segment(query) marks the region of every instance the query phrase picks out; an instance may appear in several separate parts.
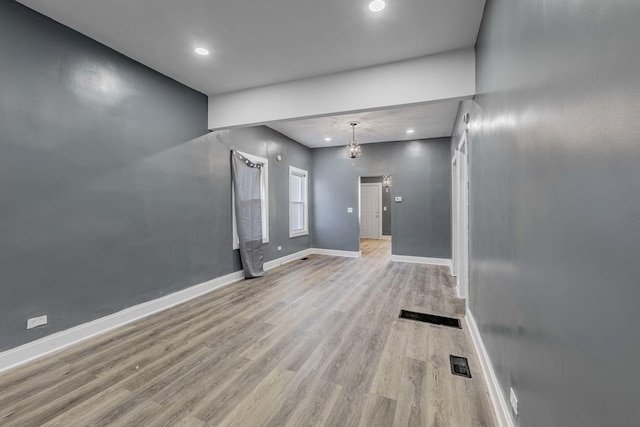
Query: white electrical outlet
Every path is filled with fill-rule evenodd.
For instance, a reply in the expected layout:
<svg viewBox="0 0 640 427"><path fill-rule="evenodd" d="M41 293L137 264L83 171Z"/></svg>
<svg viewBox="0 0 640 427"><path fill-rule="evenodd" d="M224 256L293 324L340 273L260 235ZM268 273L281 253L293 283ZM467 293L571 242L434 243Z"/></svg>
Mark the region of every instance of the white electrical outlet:
<svg viewBox="0 0 640 427"><path fill-rule="evenodd" d="M353 213L353 209L352 207L348 207L347 210L348 213Z"/></svg>
<svg viewBox="0 0 640 427"><path fill-rule="evenodd" d="M510 403L512 408L515 415L518 416L518 400L513 389L514 388L510 388Z"/></svg>
<svg viewBox="0 0 640 427"><path fill-rule="evenodd" d="M397 196L394 198L395 202L399 203L402 202L403 199L402 196Z"/></svg>
<svg viewBox="0 0 640 427"><path fill-rule="evenodd" d="M280 251L282 250L282 246L277 246L277 250Z"/></svg>
<svg viewBox="0 0 640 427"><path fill-rule="evenodd" d="M37 317L33 318L27 320L27 329L32 329L39 326L45 325L49 322L48 321L47 315Z"/></svg>

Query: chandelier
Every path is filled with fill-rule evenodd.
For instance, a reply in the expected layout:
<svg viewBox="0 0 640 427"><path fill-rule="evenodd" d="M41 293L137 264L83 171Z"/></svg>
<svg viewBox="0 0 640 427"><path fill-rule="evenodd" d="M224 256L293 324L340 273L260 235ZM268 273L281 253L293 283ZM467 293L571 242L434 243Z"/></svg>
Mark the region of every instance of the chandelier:
<svg viewBox="0 0 640 427"><path fill-rule="evenodd" d="M386 190L387 193L389 190L389 188L392 184L392 179L391 175L384 175L383 178L382 183Z"/></svg>
<svg viewBox="0 0 640 427"><path fill-rule="evenodd" d="M352 138L346 147L346 153L347 157L354 159L360 156L362 151L360 146L355 137L355 127L360 123L354 121L353 122L349 122L349 124L352 128Z"/></svg>

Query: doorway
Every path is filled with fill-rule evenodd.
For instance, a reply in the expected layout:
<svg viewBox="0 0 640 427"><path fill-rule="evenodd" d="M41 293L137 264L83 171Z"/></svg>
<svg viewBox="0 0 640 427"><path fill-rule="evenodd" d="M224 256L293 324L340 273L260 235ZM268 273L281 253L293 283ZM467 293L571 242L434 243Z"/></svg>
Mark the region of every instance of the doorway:
<svg viewBox="0 0 640 427"><path fill-rule="evenodd" d="M363 257L368 256L387 258L391 256L391 193L389 185L383 185L383 176L359 177L359 195L358 200L359 204L360 250Z"/></svg>
<svg viewBox="0 0 640 427"><path fill-rule="evenodd" d="M458 290L459 297L467 299L466 303L468 306L469 288L469 177L468 146L466 130L459 142L452 160L452 223L453 275L457 276Z"/></svg>

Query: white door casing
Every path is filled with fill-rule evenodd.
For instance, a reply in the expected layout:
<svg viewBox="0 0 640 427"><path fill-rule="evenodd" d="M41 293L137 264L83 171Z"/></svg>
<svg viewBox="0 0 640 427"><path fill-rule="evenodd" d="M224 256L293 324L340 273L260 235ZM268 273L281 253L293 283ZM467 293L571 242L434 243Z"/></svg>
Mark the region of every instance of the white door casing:
<svg viewBox="0 0 640 427"><path fill-rule="evenodd" d="M360 238L367 238L380 239L382 232L381 228L382 224L382 220L381 216L382 210L381 206L382 200L381 194L382 186L380 183L373 183L369 184L361 184L361 195Z"/></svg>
<svg viewBox="0 0 640 427"><path fill-rule="evenodd" d="M458 227L458 222L459 212L458 205L459 201L458 190L459 192L458 183L458 159L457 150L456 150L452 159L452 204L452 276L459 276L459 250Z"/></svg>
<svg viewBox="0 0 640 427"><path fill-rule="evenodd" d="M467 136L466 131L461 138L452 162L453 186L452 190L453 216L452 220L453 256L454 275L457 276L459 296L466 299L468 305L469 289L469 173Z"/></svg>

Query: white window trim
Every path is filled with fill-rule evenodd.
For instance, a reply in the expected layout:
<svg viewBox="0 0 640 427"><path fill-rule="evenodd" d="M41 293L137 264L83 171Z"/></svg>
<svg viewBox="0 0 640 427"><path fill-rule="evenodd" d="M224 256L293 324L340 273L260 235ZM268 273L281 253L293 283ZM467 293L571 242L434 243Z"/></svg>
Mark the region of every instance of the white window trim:
<svg viewBox="0 0 640 427"><path fill-rule="evenodd" d="M289 214L289 238L297 237L309 234L308 205L309 198L308 189L309 175L308 171L291 166L289 166L289 176L288 174L289 182L289 204L288 208ZM292 205L291 194L291 176L294 175L303 176L304 194L304 206L303 215L304 229L302 230L292 231L291 226L292 223L291 218L291 209Z"/></svg>
<svg viewBox="0 0 640 427"><path fill-rule="evenodd" d="M268 170L268 159L263 158L236 150L240 154L252 162L263 164L261 176L261 199L263 202L261 208L263 230L263 243L269 243L269 208L268 179L269 175ZM232 179L232 239L233 249L239 249L239 238L237 232L237 227L235 211L235 200L233 183Z"/></svg>

